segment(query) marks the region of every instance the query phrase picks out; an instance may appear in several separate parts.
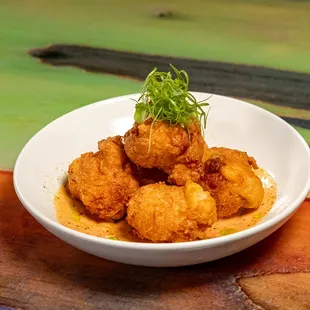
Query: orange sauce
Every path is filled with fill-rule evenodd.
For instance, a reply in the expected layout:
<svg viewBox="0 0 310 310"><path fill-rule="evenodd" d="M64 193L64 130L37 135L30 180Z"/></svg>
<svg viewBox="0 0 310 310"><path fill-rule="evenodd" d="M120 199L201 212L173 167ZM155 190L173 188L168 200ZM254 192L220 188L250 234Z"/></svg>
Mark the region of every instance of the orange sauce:
<svg viewBox="0 0 310 310"><path fill-rule="evenodd" d="M117 222L107 221L101 220L87 212L87 211L82 203L72 198L69 192L65 186L61 186L55 196L54 201L57 219L59 223L74 230L95 236L111 239L115 239L127 241L142 241L131 232L131 228L125 219Z"/></svg>
<svg viewBox="0 0 310 310"><path fill-rule="evenodd" d="M266 171L262 169L256 169L255 174L261 179L264 189L264 196L263 200L261 204L257 209L253 210L249 209L247 210L243 210L234 216L224 219L220 219L216 222L211 227L207 229L207 238L212 238L230 234L247 229L259 223L262 219L270 210L275 202L277 195L277 189L276 184L274 180L270 174Z"/></svg>
<svg viewBox="0 0 310 310"><path fill-rule="evenodd" d="M100 237L112 239L116 239L125 241L142 242L147 242L138 238L132 233L131 228L125 219L115 222L100 220L88 213L82 203L72 198L65 186L62 186L56 194L54 199L57 219L59 223L74 230ZM257 209L253 210L242 211L232 217L225 219L220 219L211 226L206 232L207 238L212 238L233 233L244 230L255 225L260 222L265 215L270 211L277 197L277 192L276 183L269 173L262 169L259 169L254 172L262 181L264 189L264 197L262 203Z"/></svg>

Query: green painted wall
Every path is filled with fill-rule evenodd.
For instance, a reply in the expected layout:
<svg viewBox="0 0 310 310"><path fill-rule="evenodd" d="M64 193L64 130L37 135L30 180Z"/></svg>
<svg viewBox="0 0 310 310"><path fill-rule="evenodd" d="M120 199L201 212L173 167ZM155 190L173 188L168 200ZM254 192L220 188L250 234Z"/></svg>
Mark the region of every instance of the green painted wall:
<svg viewBox="0 0 310 310"><path fill-rule="evenodd" d="M139 91L141 83L108 75L91 74L72 68L55 68L41 64L27 55L26 51L31 48L44 46L53 43L76 43L152 53L253 64L299 71L310 72L310 31L310 2L241 0L228 1L148 1L136 0L132 1L118 0L105 1L97 0L73 0L59 1L17 0L13 1L1 1L0 12L0 167L7 169L12 168L17 155L24 144L35 132L55 118L75 108L101 99ZM309 112L292 110L261 103L256 103L278 114L309 118ZM155 11L163 8L170 8L178 14L174 20L164 20L153 17ZM309 131L300 129L304 136L310 141Z"/></svg>

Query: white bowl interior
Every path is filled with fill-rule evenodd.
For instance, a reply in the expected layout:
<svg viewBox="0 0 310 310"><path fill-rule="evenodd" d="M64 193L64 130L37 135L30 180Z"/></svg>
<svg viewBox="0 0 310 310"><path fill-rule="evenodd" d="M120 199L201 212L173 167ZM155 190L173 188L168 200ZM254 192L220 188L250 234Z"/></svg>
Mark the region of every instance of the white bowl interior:
<svg viewBox="0 0 310 310"><path fill-rule="evenodd" d="M54 121L38 133L24 148L15 166L14 179L19 193L30 210L36 212L57 223L53 202L53 196L63 181L68 166L71 161L82 153L97 150L97 141L109 136L122 135L132 126L135 102L129 98L137 98L137 94L103 101L78 109ZM296 131L281 119L266 111L241 101L221 96L214 95L207 101L211 104L206 133L206 140L209 146L222 146L242 150L255 157L259 165L267 170L275 177L278 187L278 198L273 208L262 222L267 221L282 212L308 190L310 173L309 152L305 142ZM206 94L192 92L198 101L210 97Z"/></svg>

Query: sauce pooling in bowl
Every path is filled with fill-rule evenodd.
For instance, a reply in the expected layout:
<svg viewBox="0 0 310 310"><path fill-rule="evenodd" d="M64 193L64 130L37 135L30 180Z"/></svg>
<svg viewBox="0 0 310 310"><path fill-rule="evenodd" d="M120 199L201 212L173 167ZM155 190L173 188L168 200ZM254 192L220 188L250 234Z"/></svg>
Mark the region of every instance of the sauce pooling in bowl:
<svg viewBox="0 0 310 310"><path fill-rule="evenodd" d="M275 181L270 174L266 171L262 169L258 169L253 172L260 178L263 185L264 191L264 197L262 202L260 206L255 210L251 209L245 209L241 210L235 215L231 217L227 218L223 218L214 223L213 226L207 229L207 238L212 238L230 234L247 229L259 223L263 218L270 210L274 204L277 196L277 189Z"/></svg>
<svg viewBox="0 0 310 310"><path fill-rule="evenodd" d="M132 233L132 229L125 219L115 222L100 220L96 217L88 213L82 203L72 198L65 186L62 186L55 195L54 201L57 219L60 224L77 231L100 237L125 241L140 242L150 242L145 240L141 240ZM230 234L247 229L259 223L262 219L271 209L277 197L277 190L275 181L269 173L263 169L259 169L254 172L261 179L264 189L264 197L260 206L254 210L241 210L234 216L216 221L206 232L206 238L212 238Z"/></svg>

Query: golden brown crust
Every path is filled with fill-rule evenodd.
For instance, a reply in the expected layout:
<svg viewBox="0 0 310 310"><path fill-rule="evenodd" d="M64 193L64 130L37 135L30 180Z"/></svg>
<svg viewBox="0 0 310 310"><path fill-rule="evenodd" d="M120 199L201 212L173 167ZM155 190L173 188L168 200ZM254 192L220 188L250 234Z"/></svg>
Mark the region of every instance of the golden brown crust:
<svg viewBox="0 0 310 310"><path fill-rule="evenodd" d="M157 168L161 169L167 173L171 172L176 164L188 164L197 161L201 161L203 154L204 139L202 138L200 127L198 123L193 123L188 130L178 125L173 126L164 121L157 121L151 127L151 121L149 120L141 124L135 123L133 128L126 133L124 139L126 155L136 164L145 168ZM151 136L151 144L148 143Z"/></svg>
<svg viewBox="0 0 310 310"><path fill-rule="evenodd" d="M263 186L260 180L252 170L258 168L258 167L254 158L248 156L245 152L224 148L210 148L207 153L204 171L201 177L201 185L206 189L210 190L211 194L215 199L217 203L219 217L228 217L238 212L242 208L257 208L261 204L264 194Z"/></svg>
<svg viewBox="0 0 310 310"><path fill-rule="evenodd" d="M209 155L208 154L208 150L209 148L206 142L204 141L203 151L202 162L203 163L206 161Z"/></svg>
<svg viewBox="0 0 310 310"><path fill-rule="evenodd" d="M99 151L95 153L89 152L74 160L69 167L68 180L68 188L72 196L82 201L86 208L92 213L103 219L108 219L117 220L125 216L126 208L126 204L135 192L139 188L139 184L136 178L134 167L127 157L124 151L121 137L117 136L98 142Z"/></svg>
<svg viewBox="0 0 310 310"><path fill-rule="evenodd" d="M178 164L174 166L172 171L170 175L169 176L168 180L170 184L174 184L180 186L185 185L187 181L192 181L196 183L198 183L200 180L201 175L203 171L203 166L201 162L198 162L186 165L182 164Z"/></svg>
<svg viewBox="0 0 310 310"><path fill-rule="evenodd" d="M127 220L130 225L134 227L136 233L140 238L150 240L154 242L174 242L198 240L205 238L205 230L215 222L217 218L215 201L208 192L203 190L201 186L192 182L188 182L185 186L181 187L175 186L169 186L162 183L153 184L142 187L137 191L128 203L127 216Z"/></svg>

